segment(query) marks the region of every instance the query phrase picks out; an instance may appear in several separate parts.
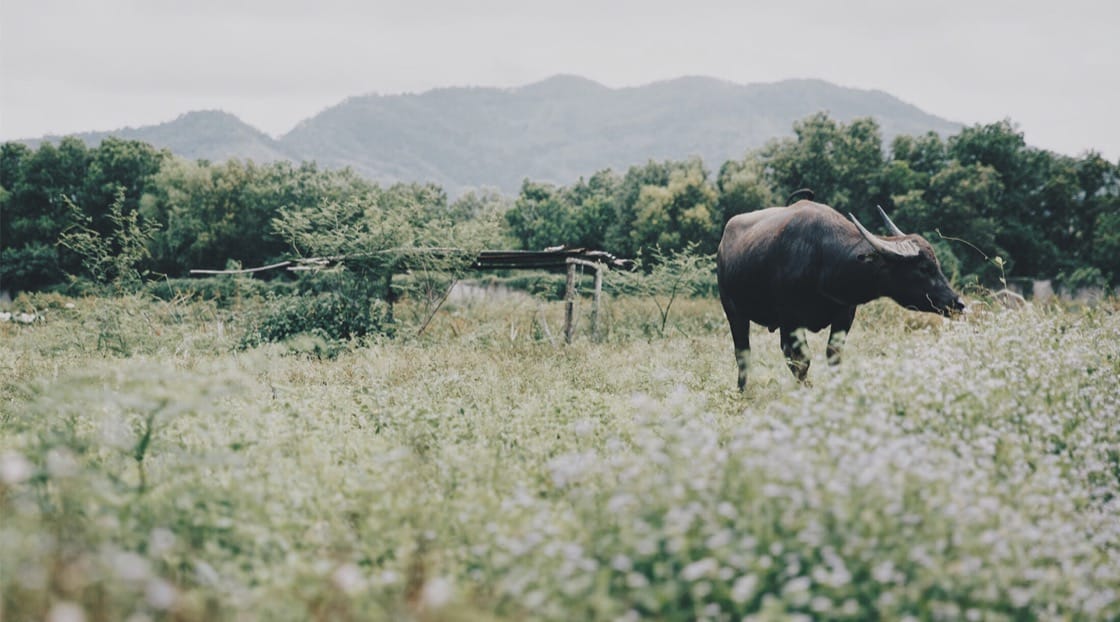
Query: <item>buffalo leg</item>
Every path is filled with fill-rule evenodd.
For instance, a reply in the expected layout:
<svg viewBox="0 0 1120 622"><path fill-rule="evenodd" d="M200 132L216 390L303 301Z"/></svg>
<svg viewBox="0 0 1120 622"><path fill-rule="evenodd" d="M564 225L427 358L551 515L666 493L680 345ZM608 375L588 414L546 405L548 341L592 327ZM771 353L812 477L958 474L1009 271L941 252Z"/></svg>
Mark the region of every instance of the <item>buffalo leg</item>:
<svg viewBox="0 0 1120 622"><path fill-rule="evenodd" d="M740 316L735 310L734 306L727 299L722 300L724 308L731 330L738 370L738 387L740 391L744 390L746 384L750 360L749 320Z"/></svg>
<svg viewBox="0 0 1120 622"><path fill-rule="evenodd" d="M805 329L801 328L790 330L783 327L780 332L782 350L790 370L800 382L806 383L806 378L810 364L807 347Z"/></svg>
<svg viewBox="0 0 1120 622"><path fill-rule="evenodd" d="M826 351L829 365L836 365L840 363L841 359L842 350L847 334L853 322L856 308L857 307L853 306L845 309L835 318L830 327L830 331L828 343Z"/></svg>
<svg viewBox="0 0 1120 622"><path fill-rule="evenodd" d="M751 353L749 339L749 321L738 318L729 318L735 351L735 355L738 369L738 390L743 391L746 385L750 362Z"/></svg>

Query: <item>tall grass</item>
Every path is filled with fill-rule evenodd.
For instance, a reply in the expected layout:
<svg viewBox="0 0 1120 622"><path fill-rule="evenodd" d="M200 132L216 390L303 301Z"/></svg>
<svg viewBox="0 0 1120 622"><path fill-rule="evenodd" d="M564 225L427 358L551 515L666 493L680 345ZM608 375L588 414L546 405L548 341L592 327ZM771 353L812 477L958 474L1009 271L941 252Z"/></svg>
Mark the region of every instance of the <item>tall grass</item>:
<svg viewBox="0 0 1120 622"><path fill-rule="evenodd" d="M608 299L603 342L583 337L567 348L557 344L563 307L531 297L446 305L420 338L403 325L394 339L356 341L332 359L306 355L284 343L239 351L237 341L254 320L254 306L129 298L72 300L42 297L29 301L45 318L31 325L0 324L0 585L5 619L637 619L1107 619L1120 617L1120 319L1114 307L979 313L968 321L946 322L879 303L860 311L840 368L824 365L824 336L811 335L813 388L801 388L785 368L775 334L754 331L755 361L746 394L737 393L731 343L716 300L679 299L662 333L658 307L646 299Z"/></svg>

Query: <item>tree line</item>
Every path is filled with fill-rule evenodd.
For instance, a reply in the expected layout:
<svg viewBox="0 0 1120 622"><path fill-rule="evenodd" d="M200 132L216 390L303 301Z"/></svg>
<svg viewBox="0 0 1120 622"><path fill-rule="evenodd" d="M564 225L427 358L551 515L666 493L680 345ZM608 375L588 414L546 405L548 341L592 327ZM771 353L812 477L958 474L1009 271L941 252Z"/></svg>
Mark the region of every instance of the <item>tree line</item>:
<svg viewBox="0 0 1120 622"><path fill-rule="evenodd" d="M1072 286L1120 283L1120 166L1091 151L1075 158L1028 146L1011 121L969 127L946 139L936 134L897 137L885 149L877 123L867 118L841 124L822 112L794 124L794 134L722 165L713 176L700 160L650 162L621 173L605 169L566 186L525 180L517 197L509 199L494 192L472 192L452 201L440 187L419 182L381 187L348 170L325 170L313 164L186 161L145 143L110 138L91 148L74 137L32 148L13 141L0 146L0 288L15 291L45 289L119 270L124 262L90 262L91 253L125 258L138 277L184 277L191 268L262 265L301 253L431 245L536 249L561 244L603 249L624 257L663 257L680 251L714 253L725 221L735 214L781 204L796 188L811 187L819 200L871 223L878 204L904 229L925 235L934 245L950 278L993 285L1010 276L1057 278Z"/></svg>
<svg viewBox="0 0 1120 622"><path fill-rule="evenodd" d="M958 281L973 280L993 287L1004 277L1056 278L1071 286L1118 284L1120 280L1120 166L1091 151L1077 158L1030 147L1010 121L969 127L946 139L934 133L896 137L885 150L877 123L869 118L841 124L822 112L794 124L794 136L775 141L736 160L724 162L713 178L699 161L651 162L620 175L606 169L566 187L525 181L513 208L507 214L508 233L525 249L561 242L604 248L629 257L658 246L663 253L682 250L692 243L703 253L715 252L725 222L733 215L781 204L798 188L813 188L817 199L866 222L879 222L875 207L880 204L903 230L922 234L934 244L947 274Z"/></svg>

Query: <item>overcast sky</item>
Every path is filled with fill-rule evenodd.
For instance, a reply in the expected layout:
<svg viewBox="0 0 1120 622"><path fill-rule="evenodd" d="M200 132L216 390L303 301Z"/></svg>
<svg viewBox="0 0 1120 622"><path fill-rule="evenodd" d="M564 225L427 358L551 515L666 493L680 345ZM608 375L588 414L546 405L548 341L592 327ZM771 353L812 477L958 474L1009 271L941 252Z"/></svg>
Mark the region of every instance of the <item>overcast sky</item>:
<svg viewBox="0 0 1120 622"><path fill-rule="evenodd" d="M0 0L0 140L159 123L196 109L223 109L274 136L351 95L417 92L441 86L518 86L559 73L579 74L613 87L632 86L687 75L711 76L743 84L795 78L820 78L845 86L886 91L933 114L968 124L1011 118L1025 134L1028 143L1074 155L1093 148L1113 161L1120 157L1120 1L1114 0L920 0L611 1L605 0L409 0L398 2L369 0Z"/></svg>

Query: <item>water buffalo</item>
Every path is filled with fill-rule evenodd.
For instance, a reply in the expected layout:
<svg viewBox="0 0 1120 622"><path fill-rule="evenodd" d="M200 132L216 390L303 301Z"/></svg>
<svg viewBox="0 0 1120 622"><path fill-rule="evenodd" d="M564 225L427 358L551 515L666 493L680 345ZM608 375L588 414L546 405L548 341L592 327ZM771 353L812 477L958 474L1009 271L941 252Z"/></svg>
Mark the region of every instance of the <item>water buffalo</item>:
<svg viewBox="0 0 1120 622"><path fill-rule="evenodd" d="M717 253L717 274L721 301L731 329L738 366L738 389L745 387L750 356L749 327L750 321L780 332L781 346L791 372L804 383L810 363L804 338L806 330L816 332L830 325L827 357L830 364L839 364L843 341L853 322L857 306L886 295L908 309L949 315L965 308L962 300L948 283L928 242L920 236L903 234L879 207L879 212L891 235L882 238L870 232L850 213L850 221L829 206L809 200L801 200L787 207L773 207L734 216L726 225Z"/></svg>

